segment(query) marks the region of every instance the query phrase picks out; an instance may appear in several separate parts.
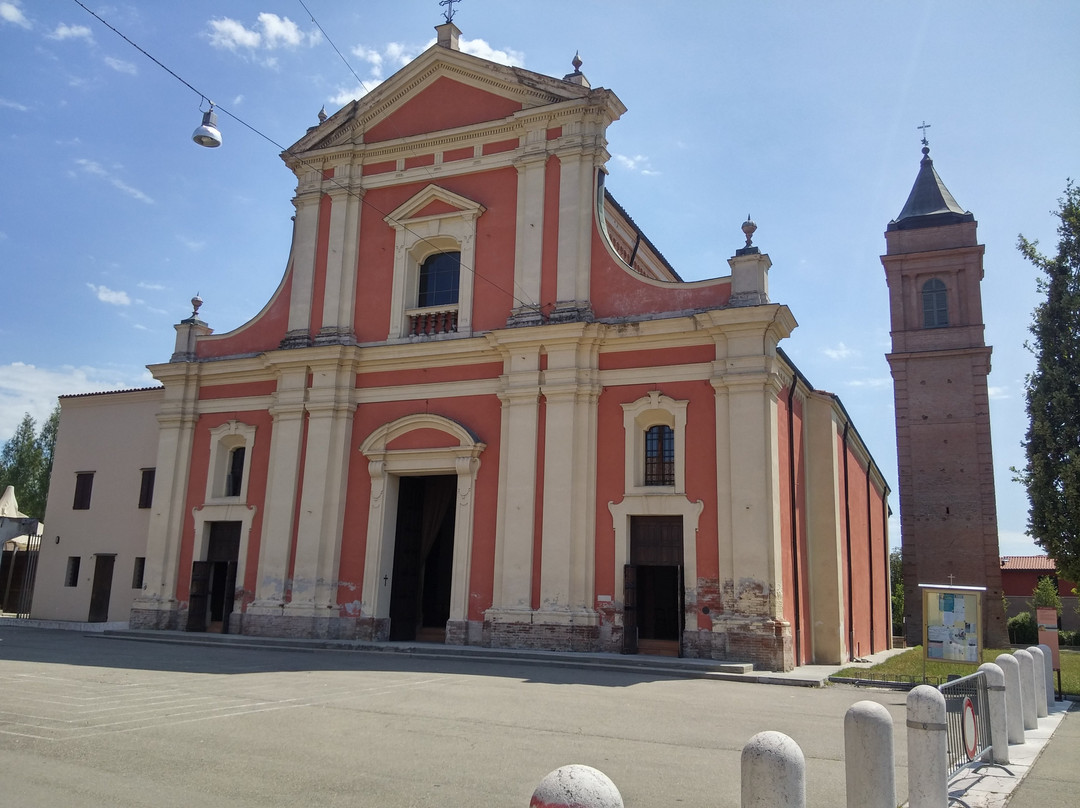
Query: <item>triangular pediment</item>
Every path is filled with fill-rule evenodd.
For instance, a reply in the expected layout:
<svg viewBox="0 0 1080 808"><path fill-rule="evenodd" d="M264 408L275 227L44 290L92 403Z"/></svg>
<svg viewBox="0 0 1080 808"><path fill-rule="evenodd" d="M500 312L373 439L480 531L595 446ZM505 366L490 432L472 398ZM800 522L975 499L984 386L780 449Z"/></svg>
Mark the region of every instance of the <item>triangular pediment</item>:
<svg viewBox="0 0 1080 808"><path fill-rule="evenodd" d="M385 221L392 225L401 225L402 223L424 219L451 217L460 217L474 219L483 213L486 209L483 205L432 183L416 194L385 217Z"/></svg>
<svg viewBox="0 0 1080 808"><path fill-rule="evenodd" d="M434 45L369 93L347 105L309 132L289 149L292 154L341 146L348 143L373 143L504 120L529 109L587 98L591 93L610 93L600 88L595 90L520 68L506 66L438 45Z"/></svg>

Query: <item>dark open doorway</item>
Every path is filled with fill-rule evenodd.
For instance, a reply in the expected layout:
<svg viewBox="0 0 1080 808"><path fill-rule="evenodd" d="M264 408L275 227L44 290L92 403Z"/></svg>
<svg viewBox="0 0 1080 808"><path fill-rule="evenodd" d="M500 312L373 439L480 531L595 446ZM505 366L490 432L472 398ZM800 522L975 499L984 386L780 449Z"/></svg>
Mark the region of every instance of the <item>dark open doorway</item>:
<svg viewBox="0 0 1080 808"><path fill-rule="evenodd" d="M684 624L683 533L681 516L633 516L631 520L630 562L624 571L624 633L623 652L677 656L681 655L681 640Z"/></svg>
<svg viewBox="0 0 1080 808"><path fill-rule="evenodd" d="M458 479L454 476L400 477L390 607L390 639L397 641L415 641L444 642L446 622L449 618L452 577L455 512L454 503Z"/></svg>
<svg viewBox="0 0 1080 808"><path fill-rule="evenodd" d="M95 567L92 585L88 622L94 623L107 622L111 595L111 588L115 559L115 554L97 554L95 558Z"/></svg>
<svg viewBox="0 0 1080 808"><path fill-rule="evenodd" d="M229 621L234 605L237 568L242 522L211 522L207 559L193 562L187 627L188 631L205 631L228 634Z"/></svg>

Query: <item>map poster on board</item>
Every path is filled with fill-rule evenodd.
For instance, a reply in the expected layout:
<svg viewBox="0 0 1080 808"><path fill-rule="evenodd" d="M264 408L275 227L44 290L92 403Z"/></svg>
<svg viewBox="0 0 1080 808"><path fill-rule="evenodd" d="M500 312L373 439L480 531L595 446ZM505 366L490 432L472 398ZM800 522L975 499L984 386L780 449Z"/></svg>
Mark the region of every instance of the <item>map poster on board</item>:
<svg viewBox="0 0 1080 808"><path fill-rule="evenodd" d="M984 587L965 587L926 585L920 584L923 594L923 610L924 618L923 635L924 659L973 664L981 664L982 613L981 609Z"/></svg>

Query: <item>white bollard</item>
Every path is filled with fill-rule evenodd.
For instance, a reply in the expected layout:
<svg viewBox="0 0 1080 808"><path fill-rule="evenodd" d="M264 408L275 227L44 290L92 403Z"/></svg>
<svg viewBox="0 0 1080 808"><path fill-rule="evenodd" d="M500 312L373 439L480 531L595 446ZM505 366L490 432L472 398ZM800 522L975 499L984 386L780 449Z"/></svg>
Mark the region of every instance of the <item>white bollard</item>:
<svg viewBox="0 0 1080 808"><path fill-rule="evenodd" d="M624 808L624 804L620 793L612 781L602 772L594 768L580 764L572 764L561 767L544 777L534 792L530 801L530 808Z"/></svg>
<svg viewBox="0 0 1080 808"><path fill-rule="evenodd" d="M927 685L919 685L909 692L907 700L908 794L908 808L948 808L946 703L944 696L934 687Z"/></svg>
<svg viewBox="0 0 1080 808"><path fill-rule="evenodd" d="M743 748L741 756L741 808L805 808L805 760L802 750L794 740L780 732L766 731L754 735Z"/></svg>
<svg viewBox="0 0 1080 808"><path fill-rule="evenodd" d="M1043 650L1046 665L1045 676L1048 713L1052 711L1056 698L1054 682L1053 656L1050 646L1045 644L1040 644L1038 647Z"/></svg>
<svg viewBox="0 0 1080 808"><path fill-rule="evenodd" d="M1020 665L1020 676L1021 698L1024 726L1025 730L1038 729L1038 721L1036 705L1036 693L1034 659L1028 651L1020 649L1013 652Z"/></svg>
<svg viewBox="0 0 1080 808"><path fill-rule="evenodd" d="M893 761L893 724L891 715L883 705L872 701L859 701L847 710L844 721L847 808L896 808Z"/></svg>
<svg viewBox="0 0 1080 808"><path fill-rule="evenodd" d="M1042 649L1037 646L1031 646L1026 649L1033 657L1033 671L1035 682L1035 704L1037 717L1046 717L1048 713L1045 685L1045 659Z"/></svg>
<svg viewBox="0 0 1080 808"><path fill-rule="evenodd" d="M992 748L993 762L997 764L1006 764L1010 763L1008 747L1006 695L1005 675L1001 667L993 663L983 663L978 670L983 672L987 682L990 739ZM987 729L983 727L978 731L983 732Z"/></svg>
<svg viewBox="0 0 1080 808"><path fill-rule="evenodd" d="M1019 660L1011 654L1002 654L997 657L996 663L1004 673L1005 679L1006 711L1008 744L1021 744L1025 743L1025 737L1020 679L1020 667Z"/></svg>

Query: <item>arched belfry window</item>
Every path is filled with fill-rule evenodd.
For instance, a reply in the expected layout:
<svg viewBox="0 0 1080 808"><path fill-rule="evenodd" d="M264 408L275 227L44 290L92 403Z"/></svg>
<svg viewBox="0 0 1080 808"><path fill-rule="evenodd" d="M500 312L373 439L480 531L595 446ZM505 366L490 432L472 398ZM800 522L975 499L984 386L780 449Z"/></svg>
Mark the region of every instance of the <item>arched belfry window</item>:
<svg viewBox="0 0 1080 808"><path fill-rule="evenodd" d="M460 266L460 252L440 252L427 257L422 263L419 270L419 284L417 302L419 308L457 304L459 296Z"/></svg>
<svg viewBox="0 0 1080 808"><path fill-rule="evenodd" d="M944 282L934 277L924 283L922 288L923 328L934 328L949 326L948 313L947 292Z"/></svg>
<svg viewBox="0 0 1080 808"><path fill-rule="evenodd" d="M649 486L671 486L675 484L675 435L673 429L666 425L655 425L648 428L645 435L645 452L644 485Z"/></svg>

